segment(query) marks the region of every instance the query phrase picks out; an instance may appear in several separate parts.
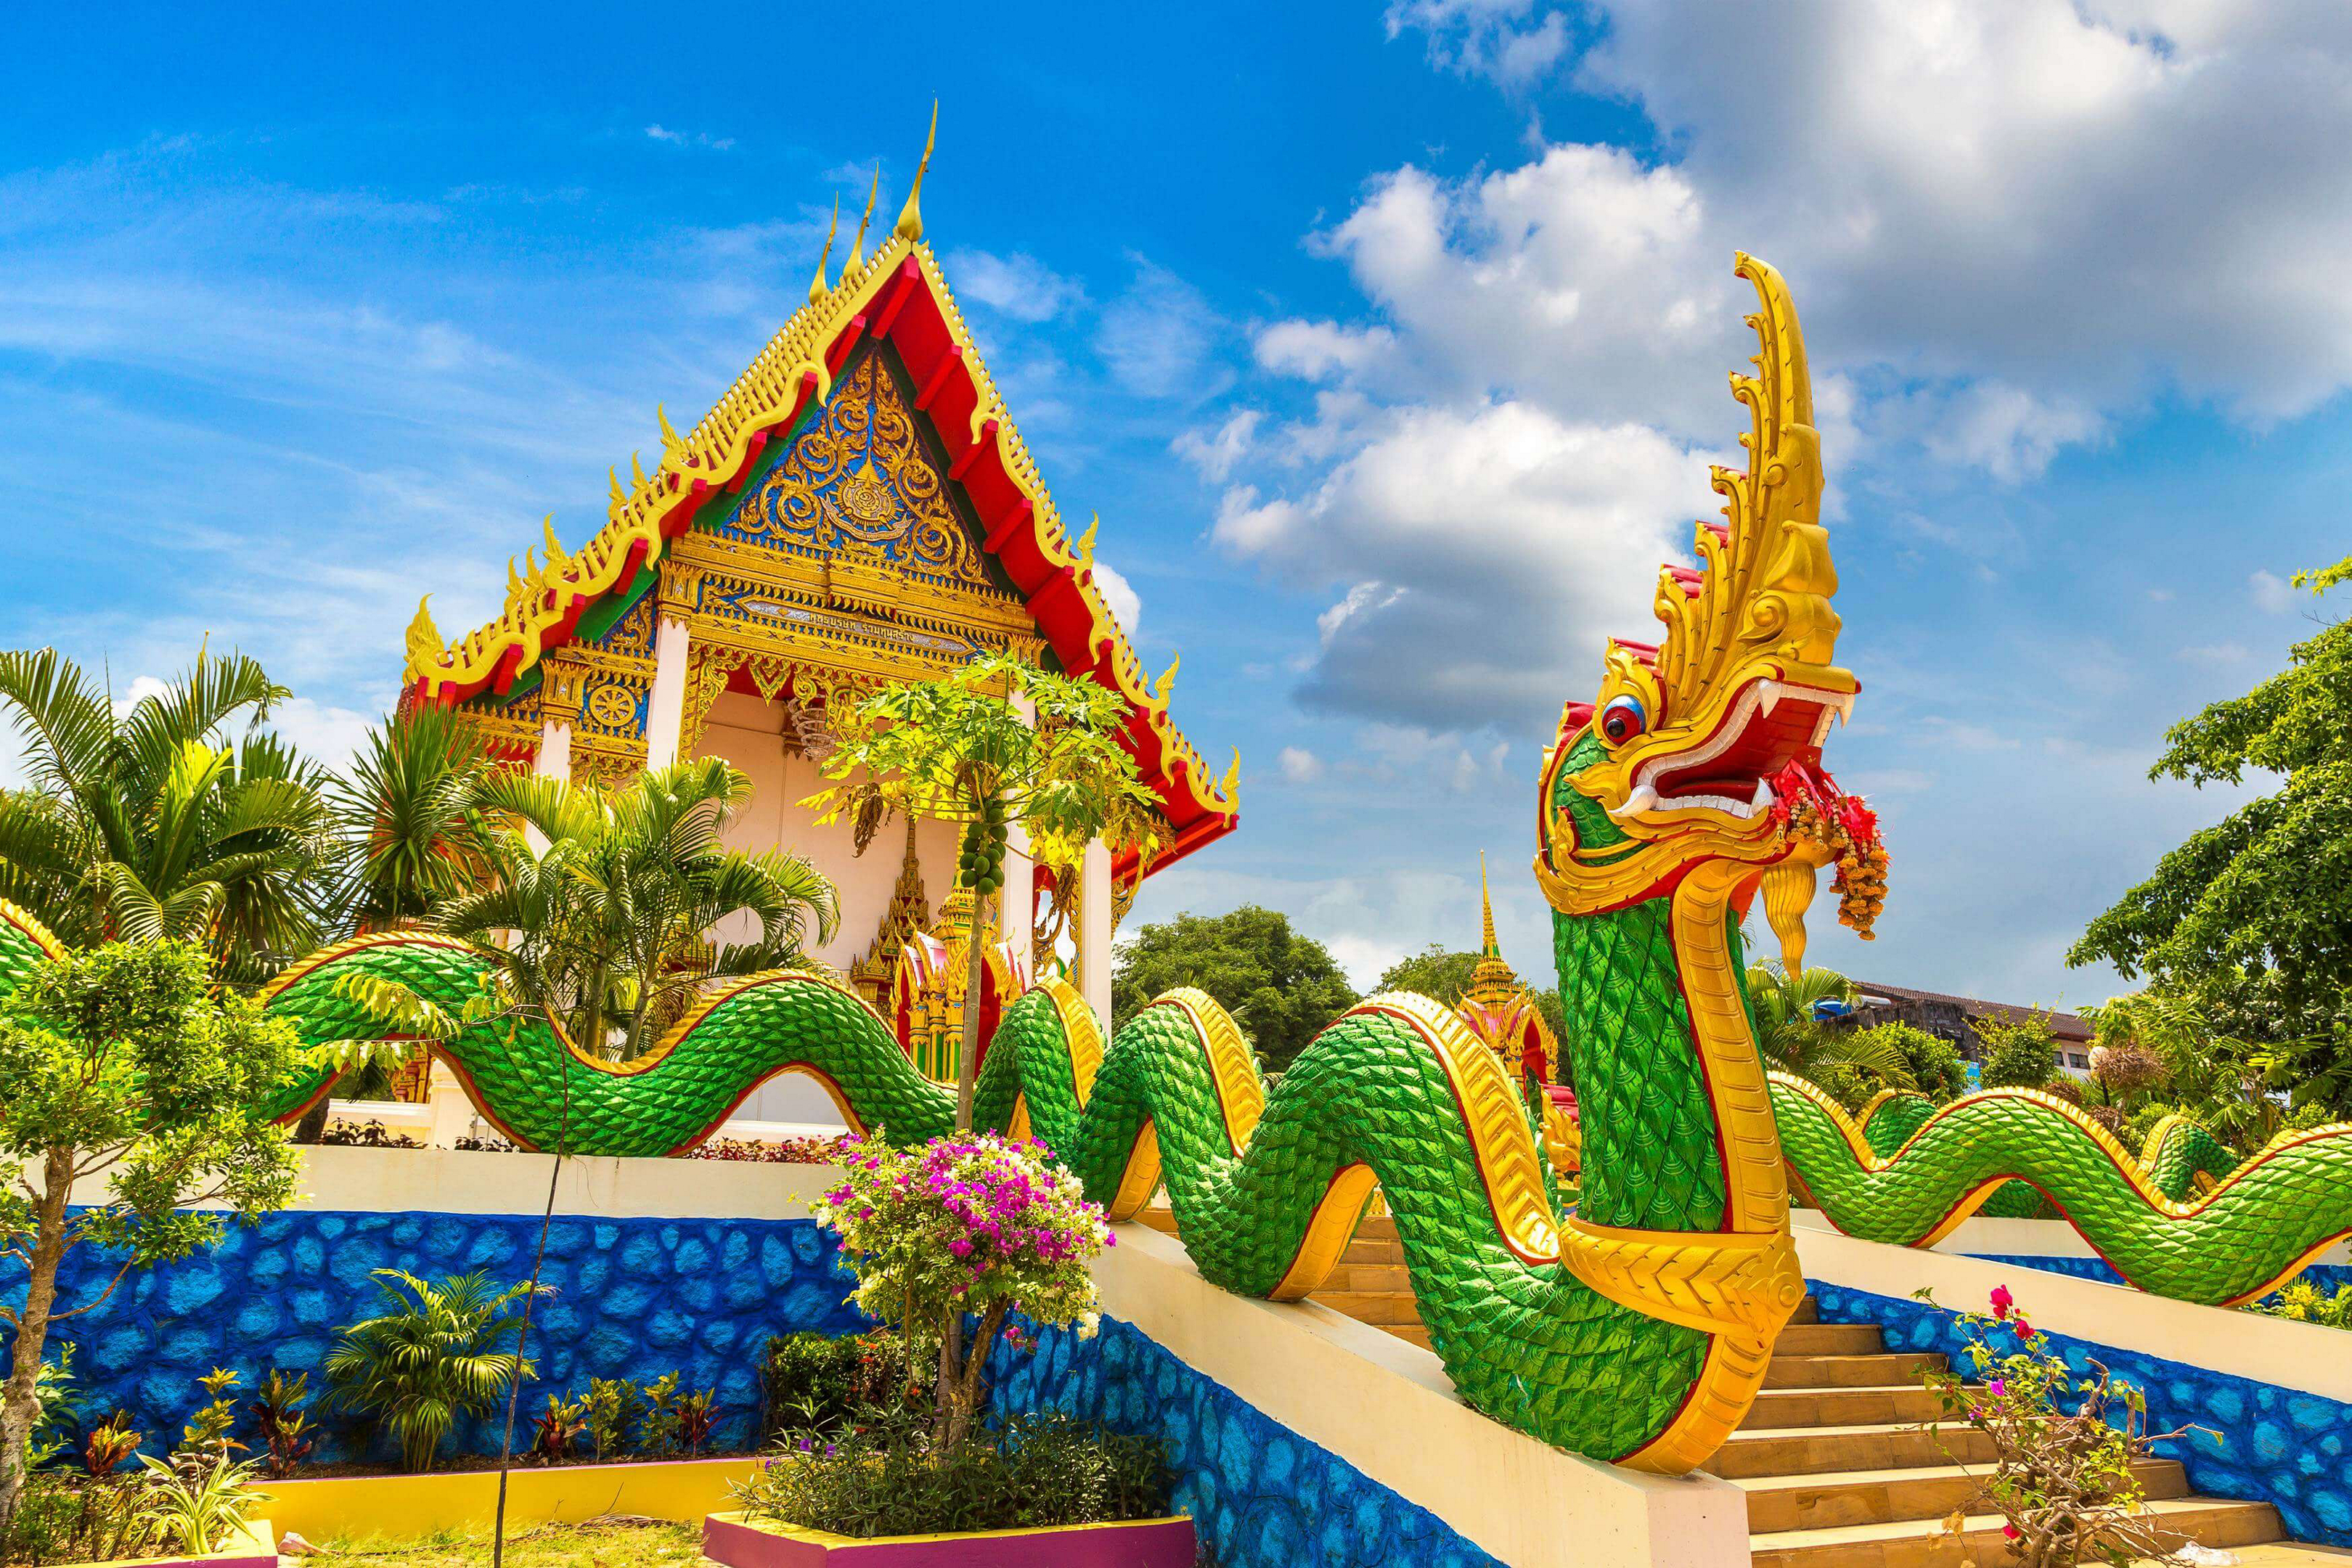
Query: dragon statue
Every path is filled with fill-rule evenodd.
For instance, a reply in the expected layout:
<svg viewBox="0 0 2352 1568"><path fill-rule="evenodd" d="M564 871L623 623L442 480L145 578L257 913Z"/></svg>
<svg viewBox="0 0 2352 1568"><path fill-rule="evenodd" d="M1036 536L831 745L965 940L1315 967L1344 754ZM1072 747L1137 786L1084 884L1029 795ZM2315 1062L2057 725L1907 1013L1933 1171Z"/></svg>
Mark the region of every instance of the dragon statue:
<svg viewBox="0 0 2352 1568"><path fill-rule="evenodd" d="M1536 877L1554 908L1558 964L1585 1142L1579 1209L1556 1212L1538 1146L1507 1068L1452 1010L1409 994L1374 996L1333 1022L1268 1093L1238 1026L1204 994L1180 989L1146 1006L1110 1040L1072 988L1050 979L1006 1007L977 1087L981 1124L1042 1137L1119 1219L1134 1215L1165 1185L1182 1241L1206 1279L1243 1295L1298 1300L1325 1282L1377 1191L1386 1195L1433 1347L1462 1396L1491 1417L1573 1451L1666 1474L1700 1465L1739 1424L1765 1377L1774 1339L1805 1291L1790 1226L1790 1168L1836 1222L1861 1234L1916 1244L2011 1173L2054 1194L2111 1258L2197 1269L2203 1299L2242 1293L2348 1223L2352 1138L2313 1136L2270 1152L2185 1212L2148 1186L2078 1110L2029 1095L1982 1096L1931 1115L1891 1159L1805 1085L1767 1078L1743 993L1739 916L1760 891L1784 943L1823 867L1835 863L1846 919L1865 925L1883 881L1874 821L1821 770L1821 745L1858 685L1833 663L1835 577L1819 514L1822 478L1800 323L1776 272L1740 257L1758 295L1756 373L1731 378L1750 418L1745 472L1715 471L1724 518L1696 530L1697 568L1665 567L1657 592L1660 643L1612 642L1595 701L1568 706L1541 779ZM851 1124L909 1142L950 1129L955 1092L925 1078L871 1005L839 980L792 972L732 981L708 994L653 1053L620 1066L596 1059L549 1027L478 1025L436 1047L483 1113L520 1146L614 1155L672 1154L707 1137L767 1077L799 1069L823 1081ZM457 939L401 930L341 942L289 969L267 996L314 1044L382 1036L352 974L394 980L453 1014L479 988L482 961ZM36 922L11 910L0 921L0 986L55 946ZM264 1113L292 1118L328 1090L323 1066L284 1083Z"/></svg>

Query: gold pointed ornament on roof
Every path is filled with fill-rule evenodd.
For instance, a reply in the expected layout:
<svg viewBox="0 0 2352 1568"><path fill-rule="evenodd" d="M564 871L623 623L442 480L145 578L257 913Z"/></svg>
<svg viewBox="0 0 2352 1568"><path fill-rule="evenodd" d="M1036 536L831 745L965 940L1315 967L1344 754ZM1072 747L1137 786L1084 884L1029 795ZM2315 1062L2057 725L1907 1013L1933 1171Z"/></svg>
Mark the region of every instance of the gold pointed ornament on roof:
<svg viewBox="0 0 2352 1568"><path fill-rule="evenodd" d="M1481 955L1455 1010L1475 1035L1497 1053L1515 1081L1521 1077L1529 1047L1540 1047L1544 1082L1558 1083L1559 1044L1536 1002L1535 995L1500 955L1494 921L1485 858L1481 855L1482 931Z"/></svg>

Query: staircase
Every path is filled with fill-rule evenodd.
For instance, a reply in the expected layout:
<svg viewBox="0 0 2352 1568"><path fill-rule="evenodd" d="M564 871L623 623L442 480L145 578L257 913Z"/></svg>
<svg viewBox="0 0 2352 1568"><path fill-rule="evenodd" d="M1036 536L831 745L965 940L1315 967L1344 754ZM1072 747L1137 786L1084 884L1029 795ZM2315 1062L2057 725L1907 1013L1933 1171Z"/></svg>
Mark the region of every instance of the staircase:
<svg viewBox="0 0 2352 1568"><path fill-rule="evenodd" d="M1809 1298L1780 1336L1766 1383L1742 1426L1705 1468L1747 1492L1754 1568L1948 1568L2010 1563L1999 1515L1967 1514L1957 1540L1944 1528L1948 1516L1968 1505L1990 1458L1986 1436L1948 1423L1933 1434L1923 1426L1938 1410L1918 1374L1948 1365L1943 1355L1888 1352L1876 1324L1822 1324ZM1365 1219L1328 1283L1308 1299L1428 1349L1392 1218ZM2149 1508L2168 1531L2210 1548L2239 1549L2282 1542L2282 1525L2271 1506L2192 1495L2179 1462L2153 1459L2137 1470ZM2288 1544L2243 1554L2247 1568L2278 1568L2343 1561L2319 1548L2309 1553ZM1175 1235L1172 1214L1155 1205L1138 1216L1154 1228Z"/></svg>

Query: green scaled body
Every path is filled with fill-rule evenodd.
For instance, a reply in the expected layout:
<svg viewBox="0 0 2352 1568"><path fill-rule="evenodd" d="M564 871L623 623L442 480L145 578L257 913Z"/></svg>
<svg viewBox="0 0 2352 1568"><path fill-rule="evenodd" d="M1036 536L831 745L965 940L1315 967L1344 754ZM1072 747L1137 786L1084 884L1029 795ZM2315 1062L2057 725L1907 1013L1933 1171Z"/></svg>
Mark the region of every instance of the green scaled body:
<svg viewBox="0 0 2352 1568"><path fill-rule="evenodd" d="M2168 1121L2137 1159L2075 1106L2031 1090L1999 1089L1970 1095L1915 1119L1907 1109L1876 1136L1853 1124L1813 1086L1775 1074L1771 1096L1785 1157L1804 1194L1841 1230L1868 1239L1909 1246L1929 1245L1978 1208L1977 1199L2000 1184L2037 1188L2127 1281L2152 1293L2205 1304L2227 1304L2258 1297L2292 1275L2329 1242L2352 1231L2352 1126L2340 1125L2285 1135L2232 1171L2218 1141L2183 1118ZM1907 1119L1912 1126L1898 1141L1890 1136Z"/></svg>

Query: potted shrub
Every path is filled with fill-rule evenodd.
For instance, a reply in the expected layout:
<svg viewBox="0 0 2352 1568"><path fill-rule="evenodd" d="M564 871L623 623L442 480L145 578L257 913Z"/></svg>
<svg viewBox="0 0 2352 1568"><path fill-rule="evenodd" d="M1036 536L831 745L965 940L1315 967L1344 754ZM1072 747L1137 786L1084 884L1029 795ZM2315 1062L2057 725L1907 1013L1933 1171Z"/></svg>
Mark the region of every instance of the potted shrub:
<svg viewBox="0 0 2352 1568"><path fill-rule="evenodd" d="M1191 1521L1166 1518L1168 1478L1158 1444L1056 1416L1019 1416L992 1428L980 1419L986 1361L1000 1341L1026 1342L1013 1318L1093 1333L1097 1297L1087 1263L1113 1241L1100 1207L1086 1202L1076 1176L1052 1163L1042 1143L959 1133L907 1151L864 1140L846 1150L842 1183L821 1198L819 1218L836 1231L858 1277L857 1304L903 1335L913 1364L932 1369L928 1396L906 1401L896 1388L851 1415L783 1433L782 1451L736 1493L742 1508L706 1521L705 1553L731 1568L815 1568L821 1564L1037 1564L1041 1568L1117 1563L1149 1568L1190 1568L1196 1555Z"/></svg>

